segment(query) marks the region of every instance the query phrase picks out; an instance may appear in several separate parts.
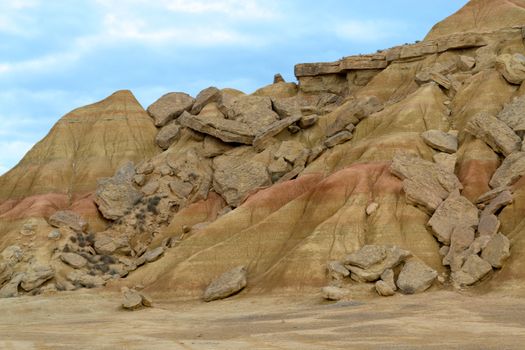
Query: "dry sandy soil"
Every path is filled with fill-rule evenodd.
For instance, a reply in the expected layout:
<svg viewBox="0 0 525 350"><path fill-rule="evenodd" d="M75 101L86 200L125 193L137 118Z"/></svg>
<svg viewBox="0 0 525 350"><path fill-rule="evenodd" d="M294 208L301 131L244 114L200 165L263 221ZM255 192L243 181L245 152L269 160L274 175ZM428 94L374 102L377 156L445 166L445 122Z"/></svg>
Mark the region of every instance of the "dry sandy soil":
<svg viewBox="0 0 525 350"><path fill-rule="evenodd" d="M93 291L88 293L63 293L53 296L24 297L0 300L0 349L420 349L523 349L525 342L525 303L523 299L496 295L470 296L449 292L434 292L413 296L396 296L389 298L330 303L311 297L304 299L279 296L265 297L235 297L224 301L212 302L156 300L154 308L131 312L119 309L120 294Z"/></svg>

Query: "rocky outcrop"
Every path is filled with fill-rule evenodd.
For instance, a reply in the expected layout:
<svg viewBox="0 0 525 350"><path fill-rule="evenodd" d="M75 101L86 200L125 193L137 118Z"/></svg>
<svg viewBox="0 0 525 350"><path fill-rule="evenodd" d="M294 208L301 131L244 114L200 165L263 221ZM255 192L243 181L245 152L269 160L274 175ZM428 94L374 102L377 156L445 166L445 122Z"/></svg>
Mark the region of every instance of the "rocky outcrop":
<svg viewBox="0 0 525 350"><path fill-rule="evenodd" d="M246 267L240 266L226 272L220 276L209 285L206 289L203 296L203 300L207 302L220 299L223 299L237 293L247 286L247 272Z"/></svg>
<svg viewBox="0 0 525 350"><path fill-rule="evenodd" d="M490 186L493 188L499 188L509 186L513 184L522 177L525 173L525 152L516 152L506 157L500 166L493 175L490 181Z"/></svg>
<svg viewBox="0 0 525 350"><path fill-rule="evenodd" d="M377 281L386 270L394 268L400 264L412 254L407 251L395 246L366 246L357 252L346 257L344 261L344 265L351 273L351 278L356 281L361 282L372 282Z"/></svg>
<svg viewBox="0 0 525 350"><path fill-rule="evenodd" d="M514 98L510 103L506 104L502 111L498 114L497 118L504 122L506 124L515 132L519 135L523 135L525 131L525 121L522 116L523 111L525 108L525 96L519 96Z"/></svg>
<svg viewBox="0 0 525 350"><path fill-rule="evenodd" d="M454 136L439 130L428 130L421 135L425 143L431 147L437 150L448 153L453 153L457 152L458 144L457 137Z"/></svg>
<svg viewBox="0 0 525 350"><path fill-rule="evenodd" d="M51 226L59 228L63 226L68 227L77 232L83 232L88 228L88 223L78 214L69 210L64 211L58 211L51 216L50 216L48 221Z"/></svg>
<svg viewBox="0 0 525 350"><path fill-rule="evenodd" d="M418 260L414 259L409 259L404 265L397 280L397 285L402 292L406 294L414 294L423 292L429 288L437 277L437 272Z"/></svg>

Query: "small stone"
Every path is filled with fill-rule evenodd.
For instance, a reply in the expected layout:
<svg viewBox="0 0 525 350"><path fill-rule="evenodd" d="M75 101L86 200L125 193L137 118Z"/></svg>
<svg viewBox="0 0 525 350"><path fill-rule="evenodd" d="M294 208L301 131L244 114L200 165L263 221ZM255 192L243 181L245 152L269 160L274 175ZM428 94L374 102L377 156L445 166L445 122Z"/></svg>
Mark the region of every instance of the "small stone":
<svg viewBox="0 0 525 350"><path fill-rule="evenodd" d="M480 280L493 270L491 264L481 258L478 255L474 254L469 256L460 271L455 272L452 274L452 278L456 286L456 287L460 287L472 285Z"/></svg>
<svg viewBox="0 0 525 350"><path fill-rule="evenodd" d="M295 134L301 131L302 130L299 126L295 125L290 125L289 127L288 125L288 130L291 134Z"/></svg>
<svg viewBox="0 0 525 350"><path fill-rule="evenodd" d="M450 154L442 152L438 153L436 153L433 157L434 162L444 169L450 173L454 173L455 171L455 167L457 160L457 154Z"/></svg>
<svg viewBox="0 0 525 350"><path fill-rule="evenodd" d="M346 289L338 287L332 286L326 286L321 289L321 293L324 299L332 301L338 301L345 298L345 297L349 296L350 292Z"/></svg>
<svg viewBox="0 0 525 350"><path fill-rule="evenodd" d="M476 63L476 59L472 57L461 55L460 54L458 61L458 68L463 71L468 71L472 69L475 65Z"/></svg>
<svg viewBox="0 0 525 350"><path fill-rule="evenodd" d="M481 217L478 225L478 229L479 235L486 235L491 236L495 235L498 231L500 226L500 222L496 215L492 214L488 214L490 215L481 215Z"/></svg>
<svg viewBox="0 0 525 350"><path fill-rule="evenodd" d="M489 182L490 186L494 189L513 185L517 181L525 174L525 152L515 152L506 157L499 168L496 171Z"/></svg>
<svg viewBox="0 0 525 350"><path fill-rule="evenodd" d="M144 195L149 196L153 195L154 194L158 191L159 187L159 182L157 181L152 181L143 186L141 190Z"/></svg>
<svg viewBox="0 0 525 350"><path fill-rule="evenodd" d="M334 280L338 281L343 279L346 277L350 276L350 272L344 266L341 262L337 261L331 261L327 263L327 270L329 275L332 280Z"/></svg>
<svg viewBox="0 0 525 350"><path fill-rule="evenodd" d="M368 205L366 209L366 214L369 216L376 212L376 211L379 207L379 204L375 202L373 202Z"/></svg>
<svg viewBox="0 0 525 350"><path fill-rule="evenodd" d="M335 147L335 146L346 142L352 139L353 136L352 133L346 130L344 130L339 132L325 140L324 144L327 148L331 148Z"/></svg>
<svg viewBox="0 0 525 350"><path fill-rule="evenodd" d="M303 129L309 128L310 127L316 124L319 118L319 116L314 114L310 115L304 116L299 120L299 126Z"/></svg>
<svg viewBox="0 0 525 350"><path fill-rule="evenodd" d="M87 260L83 257L82 256L75 253L72 253L68 252L66 253L61 253L60 258L63 262L73 267L74 268L79 269L87 265Z"/></svg>
<svg viewBox="0 0 525 350"><path fill-rule="evenodd" d="M383 297L391 296L395 295L395 291L391 288L392 287L385 282L386 281L380 280L375 283L375 288L377 292L380 296L385 296Z"/></svg>
<svg viewBox="0 0 525 350"><path fill-rule="evenodd" d="M373 245L366 245L357 251L345 257L344 265L350 265L359 267L363 269L366 269L384 260L387 254L385 246Z"/></svg>
<svg viewBox="0 0 525 350"><path fill-rule="evenodd" d="M274 77L273 84L281 83L285 83L285 81L281 74L279 73L275 74Z"/></svg>
<svg viewBox="0 0 525 350"><path fill-rule="evenodd" d="M510 187L506 186L501 186L503 187L498 187L491 190L483 194L479 197L478 198L475 203L479 204L481 203L485 203L490 201L497 197L499 194L505 191L510 191L511 189Z"/></svg>
<svg viewBox="0 0 525 350"><path fill-rule="evenodd" d="M124 309L131 310L136 310L142 307L143 306L141 294L134 290L126 288L124 288L122 294L123 299L122 302L122 306Z"/></svg>
<svg viewBox="0 0 525 350"><path fill-rule="evenodd" d="M50 232L47 237L52 240L59 240L61 238L61 234L60 231L56 230L54 230Z"/></svg>

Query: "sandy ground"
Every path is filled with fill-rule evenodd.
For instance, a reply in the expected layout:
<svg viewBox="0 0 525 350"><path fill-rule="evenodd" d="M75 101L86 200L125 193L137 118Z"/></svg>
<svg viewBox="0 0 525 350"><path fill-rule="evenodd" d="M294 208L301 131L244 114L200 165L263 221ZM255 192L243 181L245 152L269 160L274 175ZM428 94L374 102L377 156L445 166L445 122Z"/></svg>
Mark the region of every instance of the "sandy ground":
<svg viewBox="0 0 525 350"><path fill-rule="evenodd" d="M155 300L155 307L132 312L119 309L120 295L115 293L90 291L91 292L63 293L51 296L24 297L0 300L0 349L394 349L525 349L525 299L491 295L483 296L467 296L451 292L435 292L418 295L332 303L325 302L316 297L236 297L223 301L214 302Z"/></svg>

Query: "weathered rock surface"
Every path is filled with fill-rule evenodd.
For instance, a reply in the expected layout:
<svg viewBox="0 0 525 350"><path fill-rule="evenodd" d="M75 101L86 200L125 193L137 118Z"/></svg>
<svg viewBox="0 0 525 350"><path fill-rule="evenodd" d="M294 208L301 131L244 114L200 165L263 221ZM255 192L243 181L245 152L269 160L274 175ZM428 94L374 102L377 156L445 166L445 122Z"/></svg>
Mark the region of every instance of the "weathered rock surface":
<svg viewBox="0 0 525 350"><path fill-rule="evenodd" d="M89 224L78 214L74 212L69 210L63 211L58 211L51 216L48 221L50 225L58 228L63 226L68 227L77 232L82 232L86 230Z"/></svg>
<svg viewBox="0 0 525 350"><path fill-rule="evenodd" d="M457 161L457 155L455 154L450 154L442 152L438 153L436 153L433 157L434 162L440 167L446 171L450 173L454 173L455 172L455 168Z"/></svg>
<svg viewBox="0 0 525 350"><path fill-rule="evenodd" d="M139 309L143 307L151 307L152 303L150 298L144 294L134 289L130 289L125 286L122 290L122 308L129 310L135 310Z"/></svg>
<svg viewBox="0 0 525 350"><path fill-rule="evenodd" d="M383 280L380 280L375 283L375 288L378 294L378 295L388 297L386 296L391 296L395 294L395 290Z"/></svg>
<svg viewBox="0 0 525 350"><path fill-rule="evenodd" d="M510 242L506 236L500 233L492 236L491 240L490 240L482 251L481 257L495 268L502 268L504 261L510 257Z"/></svg>
<svg viewBox="0 0 525 350"><path fill-rule="evenodd" d="M164 95L148 107L147 111L154 120L155 125L159 127L165 126L167 124L172 120L180 116L184 111L188 111L192 108L194 101L192 97L185 93L177 92L172 92Z"/></svg>
<svg viewBox="0 0 525 350"><path fill-rule="evenodd" d="M370 245L366 245L357 251L351 254L346 256L344 263L346 265L351 265L366 269L370 268L371 266L376 264L382 261L386 258L387 254L387 246Z"/></svg>
<svg viewBox="0 0 525 350"><path fill-rule="evenodd" d="M207 105L211 103L217 103L221 101L221 91L215 87L210 87L203 90L199 93L195 99L193 106L191 110L191 114L196 115L200 113L203 108Z"/></svg>
<svg viewBox="0 0 525 350"><path fill-rule="evenodd" d="M525 79L525 56L519 52L514 54L503 54L498 57L496 61L496 67L499 71L509 83L518 85L522 83Z"/></svg>
<svg viewBox="0 0 525 350"><path fill-rule="evenodd" d="M101 287L106 284L106 280L100 276L94 276L90 275L83 271L79 270L75 270L67 274L67 279L73 283L73 284L82 286L88 288L92 288Z"/></svg>
<svg viewBox="0 0 525 350"><path fill-rule="evenodd" d="M465 128L465 131L482 140L486 143L496 152L503 154L504 156L508 156L512 153L520 150L521 146L521 140L517 134L506 124L497 118L486 113L480 113L470 119Z"/></svg>
<svg viewBox="0 0 525 350"><path fill-rule="evenodd" d="M335 146L348 141L352 139L353 136L351 132L346 130L343 130L330 137L326 139L324 143L325 147L330 148L336 147Z"/></svg>
<svg viewBox="0 0 525 350"><path fill-rule="evenodd" d="M36 265L38 266L32 266L29 270L25 272L20 284L22 288L26 291L30 291L40 286L55 276L55 272L52 267L48 266Z"/></svg>
<svg viewBox="0 0 525 350"><path fill-rule="evenodd" d="M420 293L430 288L432 284L438 275L437 272L422 262L416 259L411 259L406 262L401 271L397 280L397 285L402 292L406 294L411 294Z"/></svg>
<svg viewBox="0 0 525 350"><path fill-rule="evenodd" d="M4 298L17 297L19 294L19 287L22 281L25 277L25 273L15 273L9 282L4 285L0 290L0 298Z"/></svg>
<svg viewBox="0 0 525 350"><path fill-rule="evenodd" d="M351 273L351 278L359 282L373 282L378 280L385 271L385 270L394 268L400 264L406 259L411 256L411 253L396 246L366 246L361 249L365 249L364 253L361 253L361 250L349 256L345 261L345 266ZM368 266L366 269L353 264L358 262L362 266ZM370 254L371 257L365 256L367 251L374 254ZM384 250L384 256L380 253Z"/></svg>
<svg viewBox="0 0 525 350"><path fill-rule="evenodd" d="M135 168L132 163L128 163L118 170L114 177L99 180L97 189L94 200L103 216L110 220L115 220L123 216L142 198L142 194L134 188L132 182L135 175Z"/></svg>
<svg viewBox="0 0 525 350"><path fill-rule="evenodd" d="M525 152L516 152L506 157L501 165L496 171L492 177L490 181L490 186L493 188L507 187L513 184L522 177L525 173Z"/></svg>
<svg viewBox="0 0 525 350"><path fill-rule="evenodd" d="M262 163L237 157L225 156L216 157L213 162L214 173L213 176L213 184L214 188L226 201L230 205L236 207L243 201L249 192L257 188L267 186L271 184L271 179L266 168Z"/></svg>
<svg viewBox="0 0 525 350"><path fill-rule="evenodd" d="M438 130L428 130L421 135L425 143L431 147L440 151L449 153L453 153L457 152L458 142L456 137L445 132Z"/></svg>
<svg viewBox="0 0 525 350"><path fill-rule="evenodd" d="M445 244L449 245L452 232L456 227L477 227L479 220L477 207L466 198L460 195L458 191L455 191L437 208L434 214L429 221L428 224L432 229L434 235L439 241Z"/></svg>
<svg viewBox="0 0 525 350"><path fill-rule="evenodd" d="M329 261L327 264L327 271L329 276L332 280L339 281L346 277L350 276L350 273L347 268L344 267L343 263L342 263L338 261Z"/></svg>
<svg viewBox="0 0 525 350"><path fill-rule="evenodd" d="M153 262L159 259L163 255L165 251L164 247L161 246L154 249L146 252L143 256L146 262L149 263Z"/></svg>
<svg viewBox="0 0 525 350"><path fill-rule="evenodd" d="M211 301L226 298L241 291L247 284L247 270L245 266L240 266L226 272L220 276L209 285L206 289L203 296L204 301L208 302Z"/></svg>

